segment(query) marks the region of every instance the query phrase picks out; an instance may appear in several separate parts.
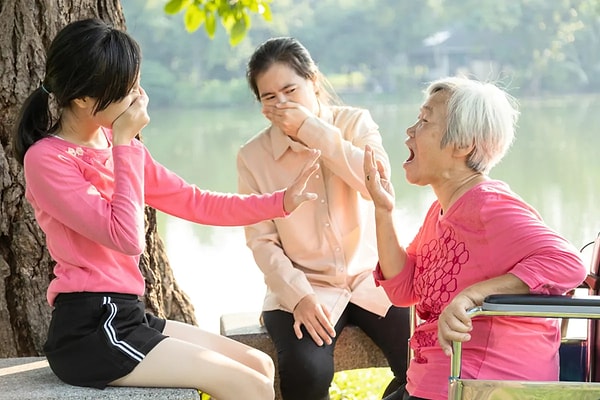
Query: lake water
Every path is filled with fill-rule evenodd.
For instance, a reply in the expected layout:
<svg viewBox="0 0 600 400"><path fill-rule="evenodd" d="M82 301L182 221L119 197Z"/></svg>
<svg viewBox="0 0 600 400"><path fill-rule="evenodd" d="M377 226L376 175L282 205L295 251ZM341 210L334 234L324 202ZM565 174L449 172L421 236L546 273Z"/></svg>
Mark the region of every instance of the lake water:
<svg viewBox="0 0 600 400"><path fill-rule="evenodd" d="M521 101L521 114L516 141L503 161L491 171L491 177L507 181L514 190L537 209L548 224L579 248L594 239L600 230L600 192L596 186L600 181L600 136L598 130L600 123L600 98L592 96ZM178 283L192 300L200 327L219 332L219 316L224 313L260 310L265 288L261 274L246 246L242 228L207 227L194 224L159 213L159 231L166 244L168 255ZM151 123L144 131L144 141L156 159L189 181L204 189L235 192L237 185L235 161L238 148L267 124L256 104L247 108L229 109L174 110L151 110ZM379 125L392 165L392 179L396 192L398 226L402 227L401 239L406 245L415 233L433 197L429 188L411 186L406 183L401 165L408 155L404 142L406 128L416 120L419 104L366 104L359 104L368 108ZM585 260L590 257L584 252Z"/></svg>

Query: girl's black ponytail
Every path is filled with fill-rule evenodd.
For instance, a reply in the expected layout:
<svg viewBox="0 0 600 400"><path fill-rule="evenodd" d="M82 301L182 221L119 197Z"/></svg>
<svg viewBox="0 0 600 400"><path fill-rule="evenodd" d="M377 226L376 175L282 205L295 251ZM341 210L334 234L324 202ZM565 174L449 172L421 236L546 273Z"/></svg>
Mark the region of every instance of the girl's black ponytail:
<svg viewBox="0 0 600 400"><path fill-rule="evenodd" d="M14 156L22 166L25 154L29 147L39 140L50 135L54 129L52 121L52 116L49 104L49 92L42 84L27 98L21 108L19 116L16 122L16 127L14 131L13 143L13 148Z"/></svg>
<svg viewBox="0 0 600 400"><path fill-rule="evenodd" d="M52 113L60 114L74 99L89 97L96 101L94 112L101 111L113 102L124 98L131 90L139 79L141 52L138 44L127 33L115 29L99 19L86 19L70 23L62 29L53 40L48 49L43 83L28 97L22 106L16 125L13 141L14 157L22 164L27 150L37 141L58 132L60 128L59 117Z"/></svg>

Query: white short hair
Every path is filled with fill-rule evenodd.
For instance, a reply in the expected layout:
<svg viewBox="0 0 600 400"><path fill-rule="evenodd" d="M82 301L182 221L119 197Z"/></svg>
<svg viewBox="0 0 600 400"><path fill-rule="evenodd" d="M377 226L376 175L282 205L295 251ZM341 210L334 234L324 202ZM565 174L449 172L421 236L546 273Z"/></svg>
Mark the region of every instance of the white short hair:
<svg viewBox="0 0 600 400"><path fill-rule="evenodd" d="M446 91L449 95L448 101L447 128L441 143L442 147L451 145L462 148L474 145L474 149L467 159L467 166L477 172L488 173L503 157L513 142L519 113L516 100L505 91L492 83L486 83L466 78L454 77L448 77L432 82L425 91L428 97L439 91Z"/></svg>

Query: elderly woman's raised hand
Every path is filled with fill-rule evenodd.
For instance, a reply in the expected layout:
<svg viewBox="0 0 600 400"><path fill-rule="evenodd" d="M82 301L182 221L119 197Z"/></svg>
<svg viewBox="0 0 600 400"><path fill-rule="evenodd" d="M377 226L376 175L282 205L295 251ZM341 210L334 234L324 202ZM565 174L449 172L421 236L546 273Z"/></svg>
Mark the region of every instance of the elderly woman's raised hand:
<svg viewBox="0 0 600 400"><path fill-rule="evenodd" d="M378 160L376 160L372 148L367 145L364 151L364 163L365 185L374 203L376 209L388 211L392 211L395 203L395 198L393 186L386 173L383 164Z"/></svg>

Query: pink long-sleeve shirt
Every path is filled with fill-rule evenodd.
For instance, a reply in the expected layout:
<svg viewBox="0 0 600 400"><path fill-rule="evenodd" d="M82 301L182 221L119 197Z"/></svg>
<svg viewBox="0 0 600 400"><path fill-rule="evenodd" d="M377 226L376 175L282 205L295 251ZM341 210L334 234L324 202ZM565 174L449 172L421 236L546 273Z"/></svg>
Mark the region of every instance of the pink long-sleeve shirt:
<svg viewBox="0 0 600 400"><path fill-rule="evenodd" d="M153 159L145 146L137 140L132 140L131 144L116 146L105 149L95 149L76 145L57 137L46 137L29 148L25 156L24 167L27 199L33 207L37 221L45 234L49 253L56 262L53 278L46 294L51 306L59 293L88 291L93 292L114 292L139 295L144 293L144 279L138 267L139 258L145 247L144 204L171 215L202 224L222 226L239 226L285 216L283 201L284 191L260 195L244 195L220 193L203 190L188 183ZM111 140L111 132L106 130L107 139Z"/></svg>
<svg viewBox="0 0 600 400"><path fill-rule="evenodd" d="M382 286L395 305L404 306L415 304L420 323L409 342L416 355L409 364L407 390L414 396L436 400L447 399L450 358L444 354L437 340L437 324L440 313L453 298L464 289L476 283L509 273L513 274L525 282L533 293L550 294L561 294L580 285L586 274L586 269L576 249L564 239L545 225L536 211L513 193L505 183L498 181L487 181L476 186L467 192L442 216L439 202L435 202L429 210L422 226L407 250L408 258L402 271L390 280L384 280L379 267L375 270L376 282ZM532 380L558 380L558 349L560 342L560 333L557 320L536 318L479 317L473 319L472 340L463 343L462 365L462 377L471 379Z"/></svg>

